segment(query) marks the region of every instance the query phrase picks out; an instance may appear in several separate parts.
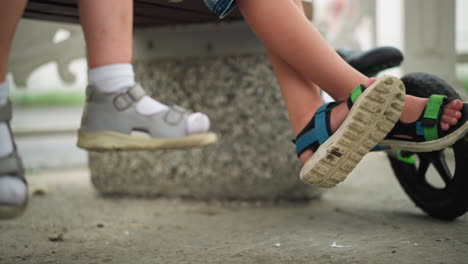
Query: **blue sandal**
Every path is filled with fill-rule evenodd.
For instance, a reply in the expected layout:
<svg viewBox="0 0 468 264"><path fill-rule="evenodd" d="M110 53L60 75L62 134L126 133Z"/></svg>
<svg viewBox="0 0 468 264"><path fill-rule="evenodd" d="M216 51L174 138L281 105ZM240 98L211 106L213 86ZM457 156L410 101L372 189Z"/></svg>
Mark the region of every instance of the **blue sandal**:
<svg viewBox="0 0 468 264"><path fill-rule="evenodd" d="M392 130L394 125L399 119L403 108L405 91L403 83L396 77L384 76L366 89L362 84L353 90L347 102L350 111L344 122L335 133L331 133L330 126L330 111L340 103L329 103L320 107L312 119L298 135L294 141L296 145L296 153L300 156L305 150L311 150L315 153L304 165L300 173L300 177L303 182L321 187L332 187L344 180L366 154L374 148Z"/></svg>
<svg viewBox="0 0 468 264"><path fill-rule="evenodd" d="M446 104L450 102L445 95L432 95L429 100L422 114L415 122L409 123L398 121L395 126L386 138L379 145L395 149L414 152L427 152L439 150L452 145L457 141L467 135L468 131L468 104L465 103L461 111L462 115L458 122L455 126L451 126L449 130L443 131L440 126L443 110ZM402 135L411 137L413 139L405 139L397 136Z"/></svg>

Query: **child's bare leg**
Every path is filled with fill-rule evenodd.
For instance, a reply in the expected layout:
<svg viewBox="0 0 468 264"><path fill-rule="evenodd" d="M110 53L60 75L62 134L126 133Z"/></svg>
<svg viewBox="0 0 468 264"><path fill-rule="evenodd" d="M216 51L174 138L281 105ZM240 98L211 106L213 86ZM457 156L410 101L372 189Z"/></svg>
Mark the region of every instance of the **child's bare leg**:
<svg viewBox="0 0 468 264"><path fill-rule="evenodd" d="M339 57L339 56L327 43L320 34L307 19L303 14L301 9L291 0L279 0L272 3L267 0L257 0L253 1L245 0L238 0L237 2L246 20L252 29L263 42L269 51L273 51L299 73L303 78L311 80L337 100L340 101L344 100L348 97L349 93L356 85L367 82L368 78L355 70Z"/></svg>
<svg viewBox="0 0 468 264"><path fill-rule="evenodd" d="M294 134L297 135L311 119L315 112L323 103L320 94L320 89L316 84L311 81L306 79L301 75L281 58L272 51L267 50L268 55L280 87ZM300 156L301 161L304 162L313 154L312 151L307 151ZM294 2L301 12L303 12L302 0L294 0Z"/></svg>
<svg viewBox="0 0 468 264"><path fill-rule="evenodd" d="M27 2L27 0L7 0L2 2L0 10L0 20L1 22L0 29L0 82L5 81L7 72L7 68L8 60L12 42L17 25L22 15Z"/></svg>
<svg viewBox="0 0 468 264"><path fill-rule="evenodd" d="M313 83L306 80L282 60L277 56L270 52L268 52L269 58L280 86L284 101L288 112L291 125L295 135L297 135L312 117L317 109L323 104L320 95L320 88Z"/></svg>
<svg viewBox="0 0 468 264"><path fill-rule="evenodd" d="M268 55L277 79L279 83L288 113L290 122L296 136L312 117L316 110L322 105L322 101L320 97L320 88L311 81L306 79L301 75L274 52L267 50ZM294 0L294 2L299 9L303 12L302 0Z"/></svg>
<svg viewBox="0 0 468 264"><path fill-rule="evenodd" d="M360 83L368 83L369 79L355 70L343 61L327 43L313 26L302 14L302 10L291 0L278 0L273 4L268 0L237 0L238 5L251 28L264 43L268 50L273 52L299 74L305 80L311 81L326 91L337 101L343 101L348 97L351 90ZM413 122L420 116L428 99L407 96L405 106L401 120L405 122ZM445 131L451 125L456 124L461 115L462 101L456 100L446 106L442 120L442 127ZM282 93L287 97L294 94L294 92L288 93ZM345 108L340 115L348 115ZM297 89L293 87L284 87L281 89ZM285 97L285 102L295 100ZM305 101L296 101L297 104L306 103ZM279 75L279 79L285 78ZM295 106L300 110L300 106Z"/></svg>
<svg viewBox="0 0 468 264"><path fill-rule="evenodd" d="M128 0L124 1L100 0L101 1L87 0L80 0L79 5L80 19L86 40L88 63L91 68L117 63L131 63L132 57L132 39L133 17L133 2Z"/></svg>
<svg viewBox="0 0 468 264"><path fill-rule="evenodd" d="M294 134L297 135L311 119L315 112L323 103L320 94L320 88L310 80L306 79L288 64L273 52L267 51L276 76L280 86L281 90L289 116L290 121ZM334 111L334 116L337 116L332 121L333 130L336 130L343 121L346 116L347 110L342 107L337 107ZM300 157L301 162L304 162L314 154L310 150L303 153ZM302 14L303 12L302 0L294 0L295 5L299 8Z"/></svg>

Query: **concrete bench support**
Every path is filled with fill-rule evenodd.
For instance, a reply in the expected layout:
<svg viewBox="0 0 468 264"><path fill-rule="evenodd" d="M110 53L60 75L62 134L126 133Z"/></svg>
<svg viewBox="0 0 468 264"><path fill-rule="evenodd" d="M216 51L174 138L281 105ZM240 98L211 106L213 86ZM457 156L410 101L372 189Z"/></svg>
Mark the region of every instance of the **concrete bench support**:
<svg viewBox="0 0 468 264"><path fill-rule="evenodd" d="M254 199L271 200L278 199L299 200L315 198L318 194L318 190L299 181L298 176L300 165L294 154L291 131L279 89L266 56L261 45L243 23L209 25L138 30L135 35L136 59L135 63L138 79L151 94L165 102L176 103L188 108L206 112L212 120L212 129L220 135L219 143L204 149L185 151L94 153L90 153L89 158L93 184L103 194L161 195L172 197L186 197L200 199L235 199L250 200Z"/></svg>

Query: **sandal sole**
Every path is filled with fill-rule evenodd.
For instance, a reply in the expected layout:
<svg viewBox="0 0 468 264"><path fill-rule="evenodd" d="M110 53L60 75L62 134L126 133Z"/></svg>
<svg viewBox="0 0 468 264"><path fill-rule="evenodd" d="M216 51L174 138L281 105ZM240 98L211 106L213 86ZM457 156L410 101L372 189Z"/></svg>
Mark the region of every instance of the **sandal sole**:
<svg viewBox="0 0 468 264"><path fill-rule="evenodd" d="M384 76L378 80L372 85L366 89L353 106L344 122L336 132L323 144L319 148L309 160L304 165L300 173L300 179L306 183L325 188L330 188L343 181L367 153L377 145L392 129L395 123L399 120L404 104L405 87L399 79L389 76Z"/></svg>
<svg viewBox="0 0 468 264"><path fill-rule="evenodd" d="M135 150L159 150L180 149L184 149L202 147L217 142L217 135L214 133L204 133L196 134L180 138L169 138L165 139L149 138L140 136L130 135L109 131L92 133L81 131L78 132L78 139L77 146L84 149L95 151Z"/></svg>
<svg viewBox="0 0 468 264"><path fill-rule="evenodd" d="M442 138L435 140L427 142L415 142L400 140L383 140L379 145L383 146L387 146L393 149L396 149L404 151L417 152L430 152L440 150L452 145L456 142L464 137L468 142L468 121L465 124L450 134Z"/></svg>
<svg viewBox="0 0 468 264"><path fill-rule="evenodd" d="M17 207L5 206L0 206L0 219L3 220L12 219L21 216L24 212L27 207L27 202L22 205Z"/></svg>

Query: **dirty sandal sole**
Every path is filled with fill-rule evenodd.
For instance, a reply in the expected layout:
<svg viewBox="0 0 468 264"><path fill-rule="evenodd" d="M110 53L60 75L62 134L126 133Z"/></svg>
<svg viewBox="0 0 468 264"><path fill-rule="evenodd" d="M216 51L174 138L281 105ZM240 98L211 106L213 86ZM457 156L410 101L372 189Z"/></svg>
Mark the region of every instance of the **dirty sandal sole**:
<svg viewBox="0 0 468 264"><path fill-rule="evenodd" d="M436 140L425 142L414 142L399 140L391 140L393 139L384 140L378 144L386 147L390 147L392 149L396 149L404 151L415 152L428 152L437 151L445 148L452 145L456 142L464 137L468 142L468 122L467 122L457 130L450 134L442 138Z"/></svg>
<svg viewBox="0 0 468 264"><path fill-rule="evenodd" d="M0 219L4 220L9 219L15 218L23 214L25 210L27 207L27 202L26 202L20 206L10 206L0 205Z"/></svg>
<svg viewBox="0 0 468 264"><path fill-rule="evenodd" d="M130 135L109 131L91 133L80 130L78 133L78 141L77 146L88 150L99 151L126 150L154 150L183 149L201 147L217 142L217 135L214 133L203 133L190 135L182 138L154 138L137 135Z"/></svg>
<svg viewBox="0 0 468 264"><path fill-rule="evenodd" d="M347 176L357 165L364 156L382 140L392 129L395 123L399 120L404 104L405 89L403 84L399 79L389 76L384 76L378 80L364 91L352 107L346 119L337 131L325 142L318 149L314 154L304 165L300 173L300 177L303 182L321 187L327 188L332 187L344 180Z"/></svg>

